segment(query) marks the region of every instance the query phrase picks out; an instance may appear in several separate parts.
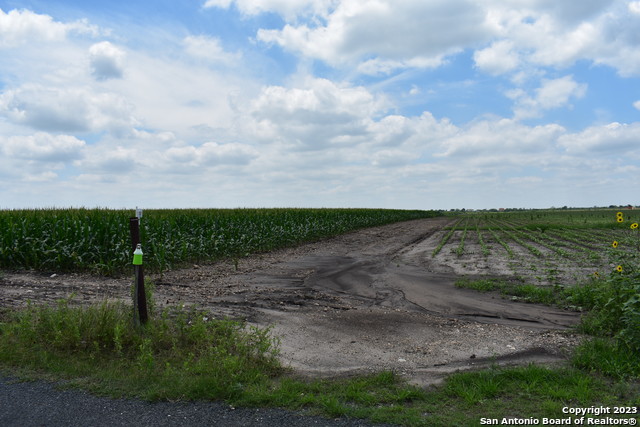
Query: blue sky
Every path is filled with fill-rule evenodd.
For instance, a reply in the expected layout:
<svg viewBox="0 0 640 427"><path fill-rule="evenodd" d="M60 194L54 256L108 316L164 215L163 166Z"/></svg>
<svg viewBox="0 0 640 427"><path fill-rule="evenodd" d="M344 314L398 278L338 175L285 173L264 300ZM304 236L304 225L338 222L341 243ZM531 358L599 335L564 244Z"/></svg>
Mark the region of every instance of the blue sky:
<svg viewBox="0 0 640 427"><path fill-rule="evenodd" d="M426 209L576 206L640 204L636 183L640 177L640 12L640 1L616 0L559 1L555 0L316 0L80 1L0 1L0 208L61 207L369 207Z"/></svg>

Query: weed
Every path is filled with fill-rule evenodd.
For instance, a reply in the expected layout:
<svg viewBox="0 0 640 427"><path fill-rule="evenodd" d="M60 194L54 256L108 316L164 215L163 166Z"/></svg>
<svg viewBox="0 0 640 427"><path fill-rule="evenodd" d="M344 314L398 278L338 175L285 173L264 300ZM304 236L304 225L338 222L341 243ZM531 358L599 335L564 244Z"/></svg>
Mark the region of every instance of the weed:
<svg viewBox="0 0 640 427"><path fill-rule="evenodd" d="M640 357L626 345L611 338L596 337L580 345L575 351L572 357L572 362L577 368L607 376L620 380L640 377Z"/></svg>
<svg viewBox="0 0 640 427"><path fill-rule="evenodd" d="M486 279L474 280L463 279L456 281L455 286L458 287L472 289L483 292L498 291L503 295L512 297L515 300L520 300L533 303L539 303L552 305L559 302L559 298L553 288L544 287L499 279Z"/></svg>
<svg viewBox="0 0 640 427"><path fill-rule="evenodd" d="M0 323L0 364L35 369L45 368L64 377L91 377L103 380L110 378L118 384L117 389L122 389L144 398L151 398L161 393L164 398L180 399L184 396L201 396L206 393L207 398L224 398L237 395L239 387L262 381L281 371L277 358L277 341L271 337L268 329L248 328L242 323L229 320L212 320L205 313L192 309L180 308L168 309L141 328L133 327L129 307L123 304L108 303L87 307L72 307L69 300L63 300L55 307L30 307L23 311L11 314L6 323Z"/></svg>

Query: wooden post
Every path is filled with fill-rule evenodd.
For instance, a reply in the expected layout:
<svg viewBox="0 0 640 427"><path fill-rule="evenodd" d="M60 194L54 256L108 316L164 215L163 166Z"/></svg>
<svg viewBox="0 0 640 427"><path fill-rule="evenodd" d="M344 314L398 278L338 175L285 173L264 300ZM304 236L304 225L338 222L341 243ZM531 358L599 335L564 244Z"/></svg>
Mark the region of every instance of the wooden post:
<svg viewBox="0 0 640 427"><path fill-rule="evenodd" d="M135 251L135 250L137 246L140 242L140 237L139 226L140 222L138 217L131 217L130 220L130 230L132 246L132 252Z"/></svg>
<svg viewBox="0 0 640 427"><path fill-rule="evenodd" d="M135 276L136 284L134 294L135 292L136 297L135 297L138 314L139 322L143 324L148 321L148 316L146 296L144 282L144 274L142 265L137 265L139 266L135 266Z"/></svg>
<svg viewBox="0 0 640 427"><path fill-rule="evenodd" d="M142 263L142 255L140 255L140 264L134 263L135 283L133 296L134 316L134 321L136 324L145 323L148 321L148 317L146 297L144 282L144 273ZM130 230L132 242L132 247L134 252L140 248L139 217L132 217L130 220ZM134 254L134 260L136 258Z"/></svg>

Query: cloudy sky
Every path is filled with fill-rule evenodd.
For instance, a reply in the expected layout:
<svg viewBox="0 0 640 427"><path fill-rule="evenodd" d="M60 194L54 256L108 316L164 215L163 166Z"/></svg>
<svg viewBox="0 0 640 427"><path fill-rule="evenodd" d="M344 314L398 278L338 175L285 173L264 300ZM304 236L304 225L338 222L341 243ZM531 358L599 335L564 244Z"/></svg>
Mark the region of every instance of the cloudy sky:
<svg viewBox="0 0 640 427"><path fill-rule="evenodd" d="M94 207L369 207L426 209L576 206L640 203L640 0L284 0L0 1L0 208L89 206Z"/></svg>

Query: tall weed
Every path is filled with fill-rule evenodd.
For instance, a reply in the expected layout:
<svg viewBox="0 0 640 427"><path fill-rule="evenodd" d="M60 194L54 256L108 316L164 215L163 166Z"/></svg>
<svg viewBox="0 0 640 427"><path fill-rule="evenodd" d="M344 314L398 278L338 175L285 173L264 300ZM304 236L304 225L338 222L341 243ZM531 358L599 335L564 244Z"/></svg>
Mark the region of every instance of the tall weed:
<svg viewBox="0 0 640 427"><path fill-rule="evenodd" d="M640 376L640 232L637 221L626 226L624 216L620 211L617 215L617 223L621 226L627 228L627 234L619 241L611 242L610 255L612 270L606 277L595 281L589 296L590 312L583 320L580 328L585 332L600 338L585 344L575 353L574 362L579 366L592 369L617 377Z"/></svg>
<svg viewBox="0 0 640 427"><path fill-rule="evenodd" d="M122 389L141 388L149 399L159 392L166 398L198 395L208 398L226 398L237 395L248 385L264 381L281 370L278 360L278 341L270 335L270 330L247 326L242 322L225 319L211 319L209 314L192 308L176 307L164 310L143 326L134 326L130 307L122 303L106 303L85 307L74 307L69 300L64 300L54 307L29 307L23 311L4 314L0 327L0 365L17 366L38 370L44 369L70 376L113 376L112 382L130 384ZM104 371L91 372L85 367L105 366ZM87 363L96 359L104 363Z"/></svg>

